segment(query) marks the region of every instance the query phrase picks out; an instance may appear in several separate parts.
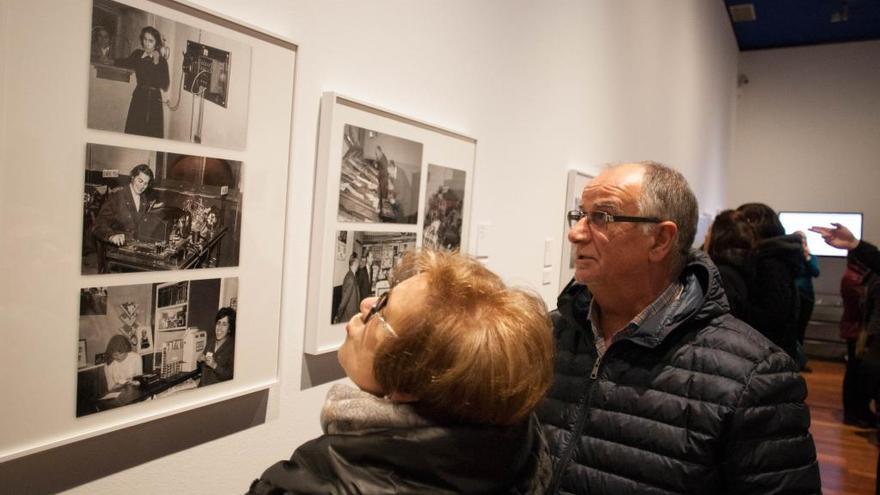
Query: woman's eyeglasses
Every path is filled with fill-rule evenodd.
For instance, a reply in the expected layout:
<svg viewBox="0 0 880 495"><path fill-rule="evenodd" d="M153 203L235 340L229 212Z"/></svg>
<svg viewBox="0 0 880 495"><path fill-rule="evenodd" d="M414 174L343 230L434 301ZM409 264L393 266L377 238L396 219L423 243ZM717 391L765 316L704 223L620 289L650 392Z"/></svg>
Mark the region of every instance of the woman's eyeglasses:
<svg viewBox="0 0 880 495"><path fill-rule="evenodd" d="M398 335L391 326L379 312L384 309L388 302L390 291L382 294L376 302L363 318L364 326L371 320L373 316L377 317L385 330L393 336L398 338Z"/></svg>
<svg viewBox="0 0 880 495"><path fill-rule="evenodd" d="M585 211L578 209L567 211L566 217L568 221L569 227L573 227L583 218L587 218L588 224L592 225L598 228L604 228L607 224L616 222L639 223L659 223L663 221L656 217L625 216L621 215L614 215L601 211Z"/></svg>

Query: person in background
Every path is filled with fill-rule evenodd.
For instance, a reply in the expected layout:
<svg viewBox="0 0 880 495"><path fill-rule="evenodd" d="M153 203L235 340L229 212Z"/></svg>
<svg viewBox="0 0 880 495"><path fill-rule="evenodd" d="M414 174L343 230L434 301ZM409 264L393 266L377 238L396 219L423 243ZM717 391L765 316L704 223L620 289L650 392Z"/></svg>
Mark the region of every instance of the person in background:
<svg viewBox="0 0 880 495"><path fill-rule="evenodd" d="M609 494L769 494L815 494L821 491L814 443L809 431L809 411L804 402L806 386L794 362L753 328L731 315L716 267L703 252L690 249L696 232L698 204L683 174L654 161L611 166L603 171L583 189L580 207L567 213L575 260L575 277L558 298L558 309L552 313L557 351L555 381L538 410L554 461L554 479L546 493Z"/></svg>
<svg viewBox="0 0 880 495"><path fill-rule="evenodd" d="M864 282L869 272L866 267L852 257L848 255L846 268L841 279L840 288L841 299L843 304L843 312L839 325L840 338L846 341L847 349L847 358L846 369L843 382L843 400L844 422L853 425L867 427L874 423L871 412L868 407L868 400L864 393L860 378L860 368L861 362L860 355L857 351L857 342L863 331L864 318L863 303L865 296L865 287Z"/></svg>
<svg viewBox="0 0 880 495"><path fill-rule="evenodd" d="M297 448L289 460L276 463L251 484L249 494L459 494L544 494L550 477L550 462L537 420L532 413L551 383L553 366L552 332L544 303L537 295L507 287L500 278L477 261L460 255L426 250L407 254L393 275L395 282L389 293L361 301L360 310L346 325L346 337L337 358L354 386L339 383L330 389L320 417L323 435Z"/></svg>
<svg viewBox="0 0 880 495"><path fill-rule="evenodd" d="M234 370L235 333L236 327L236 311L228 306L219 309L215 317L215 326L213 335L209 335L202 364L202 375L198 386L200 387L233 379Z"/></svg>
<svg viewBox="0 0 880 495"><path fill-rule="evenodd" d="M143 363L140 355L133 351L129 339L122 335L113 335L108 342L105 352L105 358L110 360L105 369L105 375L107 382L108 390L115 391L120 389L130 384L137 385L137 381L132 378L143 374Z"/></svg>
<svg viewBox="0 0 880 495"><path fill-rule="evenodd" d="M99 25L92 29L91 62L110 65L113 64L111 53L112 43L110 34L105 27Z"/></svg>
<svg viewBox="0 0 880 495"><path fill-rule="evenodd" d="M799 310L797 322L797 342L799 363L803 372L811 372L810 368L806 366L807 360L804 344L805 335L815 304L815 296L812 278L818 277L820 273L817 257L812 255L807 244L806 235L803 231L794 232L801 238L803 250L803 260L800 273L795 277L795 284L799 298Z"/></svg>
<svg viewBox="0 0 880 495"><path fill-rule="evenodd" d="M754 250L756 242L756 233L750 224L746 222L741 213L734 210L724 210L716 216L709 229L704 246L707 253L718 269L730 308L730 313L737 318L754 326L750 302L750 291L755 281Z"/></svg>
<svg viewBox="0 0 880 495"><path fill-rule="evenodd" d="M167 99L163 92L168 90L170 83L170 78L167 60L162 54L163 42L161 35L155 27L147 26L141 30L140 37L141 48L134 50L127 58L116 60L116 65L133 70L136 76L137 84L133 92L127 116L124 132L127 133L160 138L164 138L163 102Z"/></svg>
<svg viewBox="0 0 880 495"><path fill-rule="evenodd" d="M799 309L799 298L794 281L803 264L803 250L801 238L795 234L787 235L775 211L764 203L746 203L737 208L747 222L752 225L756 232L758 241L756 245L756 281L750 295L750 304L753 317L751 323L760 332L781 348L797 363L799 355L797 349L797 329Z"/></svg>
<svg viewBox="0 0 880 495"><path fill-rule="evenodd" d="M361 299L360 294L360 290L357 283L356 274L359 266L357 253L352 253L349 260L348 269L344 277L341 289L341 294L334 323L339 323L347 321L354 315L358 313L358 303Z"/></svg>
<svg viewBox="0 0 880 495"><path fill-rule="evenodd" d="M860 381L863 385L863 392L868 401L874 401L875 408L880 407L880 275L870 271L864 281L865 289L865 295L863 307L864 319L861 338L857 342L857 353L861 359L860 372ZM878 419L875 414L871 419ZM876 422L870 427L877 427Z"/></svg>
<svg viewBox="0 0 880 495"><path fill-rule="evenodd" d="M874 244L861 240L857 239L849 229L843 225L838 223L832 223L832 227L820 226L813 226L809 230L820 234L828 245L840 249L844 249L848 251L848 259L856 261L875 274L880 274L880 252ZM877 466L875 476L876 480L875 489L876 493L880 493L880 456L878 456Z"/></svg>
<svg viewBox="0 0 880 495"><path fill-rule="evenodd" d="M360 261L360 266L357 270L356 277L359 293L360 300L373 295L373 284L375 280L375 274L373 266L373 259L372 252L367 248L362 255Z"/></svg>

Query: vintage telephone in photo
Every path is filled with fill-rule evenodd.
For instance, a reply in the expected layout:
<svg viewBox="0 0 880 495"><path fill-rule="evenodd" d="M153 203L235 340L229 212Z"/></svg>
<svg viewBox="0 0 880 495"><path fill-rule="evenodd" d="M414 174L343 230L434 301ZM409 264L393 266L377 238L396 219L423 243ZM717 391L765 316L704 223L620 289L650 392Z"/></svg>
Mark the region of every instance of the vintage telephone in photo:
<svg viewBox="0 0 880 495"><path fill-rule="evenodd" d="M204 99L226 108L227 106L228 87L230 64L230 52L192 41L187 39L187 46L183 56L177 102L173 104L166 102L167 107L174 112L179 106L180 98L183 91L189 92L198 98L198 115L191 124L191 129L194 142L200 143L204 114Z"/></svg>

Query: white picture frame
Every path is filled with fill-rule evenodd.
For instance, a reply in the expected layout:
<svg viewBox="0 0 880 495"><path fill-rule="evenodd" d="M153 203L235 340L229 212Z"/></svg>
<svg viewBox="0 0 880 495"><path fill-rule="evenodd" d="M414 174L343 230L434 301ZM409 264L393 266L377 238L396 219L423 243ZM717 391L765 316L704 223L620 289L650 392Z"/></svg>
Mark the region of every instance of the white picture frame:
<svg viewBox="0 0 880 495"><path fill-rule="evenodd" d="M476 147L474 138L328 91L322 96L317 163L304 352L315 355L336 351L344 340L344 326L354 308L339 308L333 298L342 300L343 284L350 288L352 279L344 280L354 257L366 259L370 251L370 266L376 266L379 275L371 278L369 293L363 296L377 295L388 289L384 272L391 269L403 251L422 246L430 198L441 194L438 187L445 179L448 186L442 194L455 209L455 227L461 231L448 245L457 243L461 252L467 252ZM434 171L433 191L428 190L429 168ZM352 297L346 288L346 302ZM442 169L452 171L445 174L436 171Z"/></svg>
<svg viewBox="0 0 880 495"><path fill-rule="evenodd" d="M14 363L16 371L0 377L0 387L17 405L4 416L0 432L0 463L270 388L277 382L287 192L291 156L296 44L179 1L121 0L126 5L251 47L253 54L249 69L250 93L247 99L247 149L230 149L219 140L196 143L100 130L88 127L90 32L93 15L93 1L35 2L24 0L0 0L2 18L17 20L0 30L0 61L0 93L16 97L0 101L0 162L15 167L0 167L0 205L4 236L0 248L0 258L5 279L3 298L14 309L8 316L8 327L17 329L0 349L0 362ZM243 168L240 185L252 208L241 212L242 234L238 266L164 272L129 272L81 275L84 179L82 165L88 143L145 150L158 149L172 153L236 160L252 166ZM222 283L225 304L238 305L235 378L216 385L78 418L76 414L77 381L70 377L79 369L79 324L82 318L95 318L102 306L96 303L90 315L79 315L82 288L131 286L164 282L172 280L236 279L236 284ZM18 56L23 45L43 53L66 52L50 64L34 65L32 59ZM21 360L21 348L40 348L41 360ZM87 344L87 364L102 350ZM58 91L58 74L66 74L63 91Z"/></svg>

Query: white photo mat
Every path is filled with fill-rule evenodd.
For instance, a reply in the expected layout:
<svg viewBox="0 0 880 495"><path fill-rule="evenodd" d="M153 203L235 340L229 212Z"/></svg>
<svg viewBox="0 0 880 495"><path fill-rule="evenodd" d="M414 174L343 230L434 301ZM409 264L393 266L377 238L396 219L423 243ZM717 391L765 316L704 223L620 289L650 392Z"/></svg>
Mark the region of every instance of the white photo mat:
<svg viewBox="0 0 880 495"><path fill-rule="evenodd" d="M125 4L252 46L247 149L239 150L89 129L86 121L89 75L91 0L0 0L0 179L0 229L0 270L5 278L0 289L4 318L0 331L0 356L3 421L0 427L0 462L175 414L271 387L277 380L286 202L290 156L294 77L297 48L295 44L183 3L169 0L122 0ZM185 271L80 275L82 230L83 170L87 143L232 159L244 163L241 185L244 203L239 266ZM234 380L79 418L75 417L78 358L79 289L231 277L239 278ZM47 54L51 63L36 63L35 53Z"/></svg>
<svg viewBox="0 0 880 495"><path fill-rule="evenodd" d="M464 171L466 175L462 210L461 249L464 253L469 245L471 199L476 151L476 140L464 135L410 118L333 93L328 91L322 97L315 189L306 327L304 349L307 354L322 354L335 351L344 342L345 322L331 323L334 266L337 261L337 231L414 233L416 237L416 247L421 246L424 227L426 201L433 191L426 191L429 164ZM338 216L344 132L346 124L422 144L418 192L418 217L416 224L390 223L357 223L340 221Z"/></svg>

